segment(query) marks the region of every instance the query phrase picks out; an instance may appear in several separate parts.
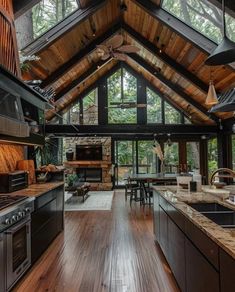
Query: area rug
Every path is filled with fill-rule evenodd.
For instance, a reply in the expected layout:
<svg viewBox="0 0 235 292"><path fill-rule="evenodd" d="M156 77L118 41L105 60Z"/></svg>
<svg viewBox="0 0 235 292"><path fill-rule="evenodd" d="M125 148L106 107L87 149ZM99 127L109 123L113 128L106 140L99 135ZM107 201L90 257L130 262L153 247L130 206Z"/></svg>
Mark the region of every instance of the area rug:
<svg viewBox="0 0 235 292"><path fill-rule="evenodd" d="M85 202L83 202L81 197L69 197L65 203L65 211L83 211L104 210L111 210L112 206L112 202L114 193L114 191L92 191L88 192L89 196Z"/></svg>

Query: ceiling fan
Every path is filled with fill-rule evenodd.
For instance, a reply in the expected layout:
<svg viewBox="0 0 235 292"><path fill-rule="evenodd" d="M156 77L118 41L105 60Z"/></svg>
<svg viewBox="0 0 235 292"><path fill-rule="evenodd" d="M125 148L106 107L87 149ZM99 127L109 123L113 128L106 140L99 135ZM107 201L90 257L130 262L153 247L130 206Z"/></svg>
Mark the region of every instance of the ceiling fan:
<svg viewBox="0 0 235 292"><path fill-rule="evenodd" d="M137 46L131 45L123 45L124 40L123 36L119 34L120 35L116 35L105 43L106 44L97 45L98 53L101 57L102 60L106 60L110 57L123 61L125 61L127 57L126 53L136 53L140 50Z"/></svg>

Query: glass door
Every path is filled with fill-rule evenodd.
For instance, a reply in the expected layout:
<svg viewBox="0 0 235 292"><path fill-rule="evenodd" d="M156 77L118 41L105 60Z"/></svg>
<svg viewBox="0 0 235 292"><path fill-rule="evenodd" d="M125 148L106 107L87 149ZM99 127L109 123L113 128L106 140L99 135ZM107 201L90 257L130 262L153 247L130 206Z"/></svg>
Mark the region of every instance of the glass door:
<svg viewBox="0 0 235 292"><path fill-rule="evenodd" d="M153 153L153 141L138 141L137 144L138 163L138 167L137 172L141 174L157 173L157 159L156 154Z"/></svg>
<svg viewBox="0 0 235 292"><path fill-rule="evenodd" d="M115 185L117 186L124 185L125 183L125 178L127 178L129 174L131 174L136 171L136 162L135 164L136 159L136 155L135 146L136 142L135 141L123 140L118 140L120 141L115 141L115 162L116 166L115 177Z"/></svg>

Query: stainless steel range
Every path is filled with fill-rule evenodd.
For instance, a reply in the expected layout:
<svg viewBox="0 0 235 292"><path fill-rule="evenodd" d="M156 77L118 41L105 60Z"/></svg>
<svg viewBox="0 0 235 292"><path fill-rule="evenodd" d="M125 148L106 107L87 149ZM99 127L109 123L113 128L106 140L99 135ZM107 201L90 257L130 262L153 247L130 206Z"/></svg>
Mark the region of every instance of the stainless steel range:
<svg viewBox="0 0 235 292"><path fill-rule="evenodd" d="M22 196L6 195L0 195L0 292L9 291L15 283L24 273L29 267L31 263L31 229L30 227L31 213L34 209L34 198L30 198Z"/></svg>

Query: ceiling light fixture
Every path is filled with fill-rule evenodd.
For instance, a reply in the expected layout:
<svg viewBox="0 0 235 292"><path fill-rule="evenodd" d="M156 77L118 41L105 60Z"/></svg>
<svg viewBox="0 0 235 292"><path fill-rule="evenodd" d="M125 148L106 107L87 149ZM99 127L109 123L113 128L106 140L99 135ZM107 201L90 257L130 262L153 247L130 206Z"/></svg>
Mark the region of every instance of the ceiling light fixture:
<svg viewBox="0 0 235 292"><path fill-rule="evenodd" d="M223 37L222 41L211 54L207 59L205 62L206 65L214 66L218 65L222 65L231 63L235 61L235 43L228 39L226 35L226 28L225 9L225 0L222 0L222 19Z"/></svg>
<svg viewBox="0 0 235 292"><path fill-rule="evenodd" d="M212 76L212 72L210 70L210 75L209 88L207 96L205 103L207 105L211 106L217 104L218 102L217 94L216 93L213 80Z"/></svg>

